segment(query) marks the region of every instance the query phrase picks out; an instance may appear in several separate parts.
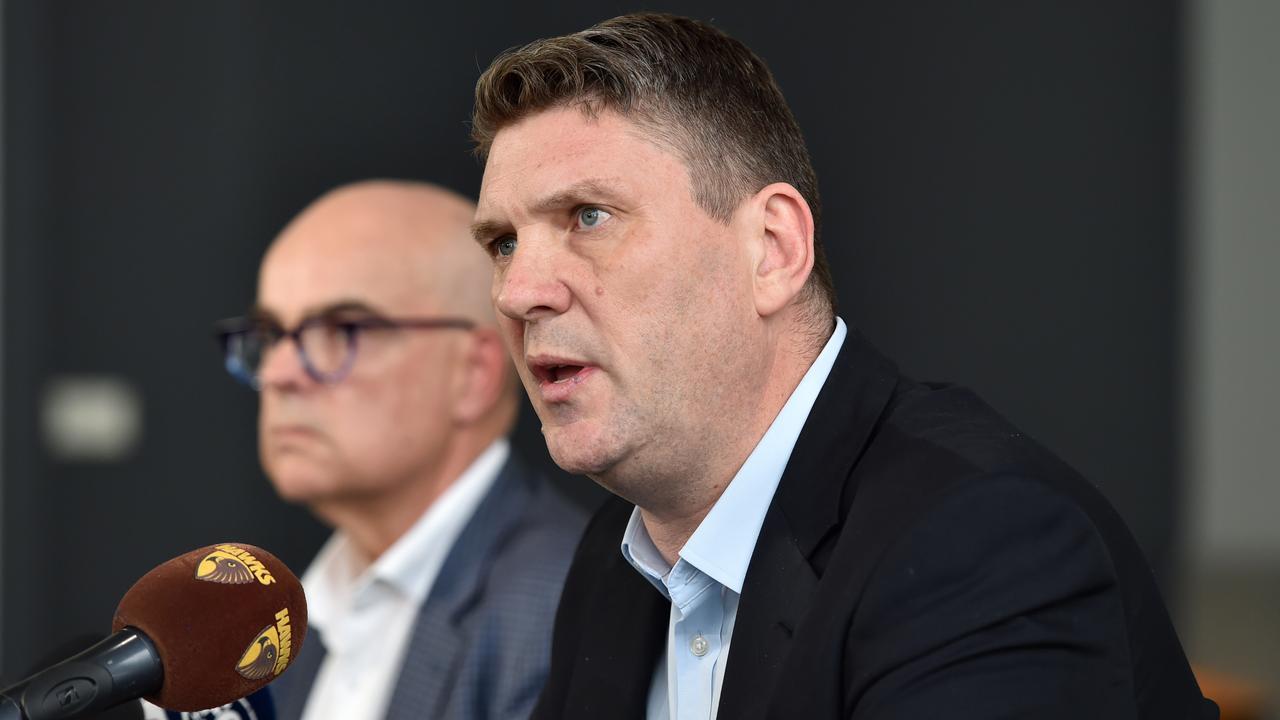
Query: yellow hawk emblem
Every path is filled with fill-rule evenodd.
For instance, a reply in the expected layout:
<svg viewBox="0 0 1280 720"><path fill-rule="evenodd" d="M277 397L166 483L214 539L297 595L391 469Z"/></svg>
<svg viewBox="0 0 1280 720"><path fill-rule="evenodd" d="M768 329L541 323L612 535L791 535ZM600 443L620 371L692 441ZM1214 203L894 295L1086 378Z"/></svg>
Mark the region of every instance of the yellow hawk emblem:
<svg viewBox="0 0 1280 720"><path fill-rule="evenodd" d="M255 581L254 574L244 562L227 551L219 549L208 554L198 564L195 575L196 579L223 584L247 584Z"/></svg>
<svg viewBox="0 0 1280 720"><path fill-rule="evenodd" d="M272 624L263 629L249 646L238 663L236 669L241 675L250 680L259 680L267 677L274 672L279 651L279 637L276 626Z"/></svg>

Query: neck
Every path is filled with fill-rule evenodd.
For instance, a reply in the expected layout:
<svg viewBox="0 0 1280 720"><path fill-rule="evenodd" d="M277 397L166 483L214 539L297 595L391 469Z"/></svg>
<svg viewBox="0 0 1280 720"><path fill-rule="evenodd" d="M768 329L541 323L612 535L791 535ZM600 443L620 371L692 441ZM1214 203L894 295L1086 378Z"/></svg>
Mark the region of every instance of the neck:
<svg viewBox="0 0 1280 720"><path fill-rule="evenodd" d="M337 530L344 534L367 563L372 564L412 528L427 511L496 438L487 434L461 437L450 443L445 458L410 481L398 484L394 491L374 494L346 496L311 505L311 511Z"/></svg>
<svg viewBox="0 0 1280 720"><path fill-rule="evenodd" d="M791 342L794 338L786 337L775 343L771 361L764 369L760 393L751 397L738 416L748 420L734 425L731 436L716 439L713 448L704 448L697 464L685 464L665 482L648 482L655 492L637 501L647 531L656 548L668 564L675 565L680 550L696 530L726 489L770 427L820 352L822 347L812 348L809 344Z"/></svg>
<svg viewBox="0 0 1280 720"><path fill-rule="evenodd" d="M685 516L665 515L658 515L641 508L641 518L655 547L669 566L674 566L678 559L680 551L714 504L714 501L697 510L693 514Z"/></svg>

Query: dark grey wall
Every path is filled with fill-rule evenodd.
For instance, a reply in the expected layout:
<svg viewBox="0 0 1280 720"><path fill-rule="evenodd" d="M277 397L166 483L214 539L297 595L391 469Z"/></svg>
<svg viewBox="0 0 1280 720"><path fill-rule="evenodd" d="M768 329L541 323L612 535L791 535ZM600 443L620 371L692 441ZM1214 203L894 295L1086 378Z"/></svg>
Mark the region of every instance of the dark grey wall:
<svg viewBox="0 0 1280 720"><path fill-rule="evenodd" d="M276 502L256 465L253 423L256 399L223 377L207 328L251 303L257 259L272 236L299 207L334 184L371 176L422 177L473 193L481 175L465 140L471 89L480 70L501 49L540 36L570 31L633 6L614 2L569 3L550 13L532 3L268 3L12 2L4 3L4 337L3 673L19 674L46 646L77 633L106 630L116 600L137 576L164 559L202 544L232 538L267 546L300 571L324 534L303 512ZM1174 570L1174 520L1179 487L1174 462L1178 178L1177 174L1179 9L1175 3L860 3L845 9L735 2L661 3L657 6L716 21L770 61L806 132L822 183L828 243L845 316L917 376L964 381L1098 482L1126 516L1164 579ZM48 378L67 373L107 374L131 381L143 397L146 434L138 451L126 461L93 465L53 462L37 434L40 391ZM534 421L525 417L519 443L546 464ZM570 486L592 498L584 480Z"/></svg>

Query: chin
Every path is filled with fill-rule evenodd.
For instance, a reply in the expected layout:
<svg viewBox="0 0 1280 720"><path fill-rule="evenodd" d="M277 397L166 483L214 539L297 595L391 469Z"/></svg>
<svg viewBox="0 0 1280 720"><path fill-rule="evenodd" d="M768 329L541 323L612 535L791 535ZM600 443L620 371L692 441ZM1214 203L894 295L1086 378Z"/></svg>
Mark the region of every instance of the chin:
<svg viewBox="0 0 1280 720"><path fill-rule="evenodd" d="M560 449L548 443L549 453L556 464L567 473L592 476L600 475L606 471L612 464L602 460L594 454L582 452L581 448L567 449Z"/></svg>
<svg viewBox="0 0 1280 720"><path fill-rule="evenodd" d="M618 461L620 454L617 450L616 438L606 438L599 428L580 427L586 423L579 422L570 425L550 428L544 427L544 435L549 453L556 464L562 469L570 473L590 476L594 478L606 474Z"/></svg>
<svg viewBox="0 0 1280 720"><path fill-rule="evenodd" d="M287 481L274 483L277 494L281 499L289 503L307 505L322 501L332 494L316 484L303 482Z"/></svg>
<svg viewBox="0 0 1280 720"><path fill-rule="evenodd" d="M651 479L651 473L638 466L650 459L636 444L632 438L614 428L575 424L568 426L544 430L549 453L558 466L567 472L586 476L613 494L635 504L641 504L646 494L644 489Z"/></svg>
<svg viewBox="0 0 1280 720"><path fill-rule="evenodd" d="M334 493L335 482L333 478L308 464L291 461L271 463L265 470L279 498L291 503L306 504L327 498Z"/></svg>

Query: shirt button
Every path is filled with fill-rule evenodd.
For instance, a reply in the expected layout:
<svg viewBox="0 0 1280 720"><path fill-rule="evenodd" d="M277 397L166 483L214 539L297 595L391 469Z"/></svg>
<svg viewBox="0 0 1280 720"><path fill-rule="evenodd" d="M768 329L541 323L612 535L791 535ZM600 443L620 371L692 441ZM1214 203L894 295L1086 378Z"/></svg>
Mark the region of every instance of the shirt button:
<svg viewBox="0 0 1280 720"><path fill-rule="evenodd" d="M695 635L690 644L690 650L695 656L700 657L705 656L709 649L709 643L701 634Z"/></svg>

